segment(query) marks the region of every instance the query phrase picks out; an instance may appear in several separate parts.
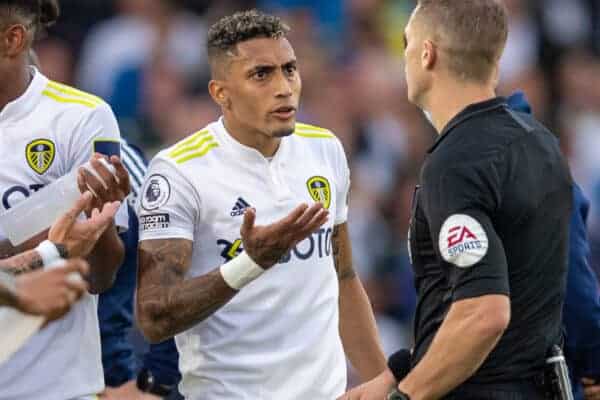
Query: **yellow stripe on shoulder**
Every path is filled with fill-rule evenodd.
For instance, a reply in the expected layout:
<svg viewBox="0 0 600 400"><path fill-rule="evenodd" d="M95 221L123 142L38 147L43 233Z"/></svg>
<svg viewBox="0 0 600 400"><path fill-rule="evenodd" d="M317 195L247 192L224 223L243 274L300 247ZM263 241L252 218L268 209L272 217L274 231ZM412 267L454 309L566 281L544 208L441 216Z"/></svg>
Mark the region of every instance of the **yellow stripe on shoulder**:
<svg viewBox="0 0 600 400"><path fill-rule="evenodd" d="M310 130L326 132L329 132L329 130L325 128L320 127L313 125L297 122L296 125L296 129Z"/></svg>
<svg viewBox="0 0 600 400"><path fill-rule="evenodd" d="M327 129L312 125L300 123L296 123L296 128L294 134L302 137L311 138L335 138L335 136L332 132Z"/></svg>
<svg viewBox="0 0 600 400"><path fill-rule="evenodd" d="M64 96L78 98L99 105L103 103L103 100L99 97L91 94L69 86L64 84L59 83L54 81L49 81L47 85L46 90L51 89L59 94L59 95Z"/></svg>
<svg viewBox="0 0 600 400"><path fill-rule="evenodd" d="M186 138L180 141L173 146L169 154L173 153L182 148L188 146L197 141L197 139L208 134L210 130L206 129L205 129L194 133Z"/></svg>
<svg viewBox="0 0 600 400"><path fill-rule="evenodd" d="M202 136L198 137L196 141L186 146L179 147L175 149L169 153L169 157L176 158L186 153L197 150L203 147L207 143L216 143L213 136L209 135L205 135L207 136Z"/></svg>
<svg viewBox="0 0 600 400"><path fill-rule="evenodd" d="M42 95L52 99L60 103L64 103L79 104L89 108L96 108L99 104L79 98L71 98L60 96L55 93L48 90L43 90Z"/></svg>
<svg viewBox="0 0 600 400"><path fill-rule="evenodd" d="M196 152L187 153L182 157L174 159L177 164L182 164L192 159L200 158L204 156L214 148L219 147L219 144L216 142L213 142L209 143L200 150Z"/></svg>

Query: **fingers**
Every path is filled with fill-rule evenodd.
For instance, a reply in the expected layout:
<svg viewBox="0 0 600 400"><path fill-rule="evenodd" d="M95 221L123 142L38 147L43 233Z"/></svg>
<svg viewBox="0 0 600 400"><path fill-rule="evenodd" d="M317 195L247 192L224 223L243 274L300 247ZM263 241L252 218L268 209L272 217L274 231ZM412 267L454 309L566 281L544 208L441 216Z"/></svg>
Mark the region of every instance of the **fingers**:
<svg viewBox="0 0 600 400"><path fill-rule="evenodd" d="M71 209L57 220L52 226L48 235L48 238L55 243L61 243L72 228L78 217L82 213L90 206L93 196L89 191L85 191L79 198Z"/></svg>
<svg viewBox="0 0 600 400"><path fill-rule="evenodd" d="M240 229L240 233L242 237L243 238L247 238L254 226L256 215L256 210L253 208L247 208L244 213L244 215L242 225Z"/></svg>
<svg viewBox="0 0 600 400"><path fill-rule="evenodd" d="M288 227L301 217L309 208L307 204L303 203L297 207L285 217L278 222L277 225L281 225L285 227Z"/></svg>
<svg viewBox="0 0 600 400"><path fill-rule="evenodd" d="M293 245L304 239L309 235L320 228L324 224L327 222L329 214L328 210L324 209L321 203L317 203L306 210L304 214L298 218L291 226L285 227L284 225L284 229L290 229L288 230L292 235Z"/></svg>
<svg viewBox="0 0 600 400"><path fill-rule="evenodd" d="M595 380L590 378L582 378L582 381L583 385L591 385L595 384Z"/></svg>
<svg viewBox="0 0 600 400"><path fill-rule="evenodd" d="M323 205L320 203L315 203L315 204L305 210L303 214L297 219L293 222L293 226L296 228L301 227L307 224L319 211L323 210Z"/></svg>
<svg viewBox="0 0 600 400"><path fill-rule="evenodd" d="M95 197L101 200L105 199L108 193L106 185L97 178L94 174L84 167L79 167L78 183L82 179L84 190L90 190Z"/></svg>
<svg viewBox="0 0 600 400"><path fill-rule="evenodd" d="M107 167L108 163L103 163L101 157L94 157L89 161L92 167L98 175L100 179L99 180L102 185L104 189L108 191L110 187L116 186L117 184L115 177L111 171Z"/></svg>
<svg viewBox="0 0 600 400"><path fill-rule="evenodd" d="M66 262L65 266L61 267L60 266L60 270L67 275L71 273L78 273L86 277L89 272L89 264L81 259L73 259Z"/></svg>
<svg viewBox="0 0 600 400"><path fill-rule="evenodd" d="M116 180L119 186L126 196L130 191L130 187L129 174L127 170L118 156L113 155L110 159L111 164L115 167L115 172Z"/></svg>

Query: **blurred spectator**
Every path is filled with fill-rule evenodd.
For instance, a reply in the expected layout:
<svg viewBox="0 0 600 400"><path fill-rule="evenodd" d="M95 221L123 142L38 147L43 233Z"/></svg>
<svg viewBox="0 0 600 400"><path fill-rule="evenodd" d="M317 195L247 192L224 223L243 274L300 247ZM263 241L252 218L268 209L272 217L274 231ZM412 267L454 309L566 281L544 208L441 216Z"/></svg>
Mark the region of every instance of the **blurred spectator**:
<svg viewBox="0 0 600 400"><path fill-rule="evenodd" d="M80 87L107 99L114 100L113 107L118 118L129 118L136 117L139 110L134 107L145 100L140 96L142 74L146 66L157 58L168 61L170 67L187 83L191 82L198 76L206 73L205 37L207 28L203 20L198 16L190 13L179 7L175 0L118 0L117 5L120 12L117 16L98 24L90 33L85 42L79 68L78 83Z"/></svg>

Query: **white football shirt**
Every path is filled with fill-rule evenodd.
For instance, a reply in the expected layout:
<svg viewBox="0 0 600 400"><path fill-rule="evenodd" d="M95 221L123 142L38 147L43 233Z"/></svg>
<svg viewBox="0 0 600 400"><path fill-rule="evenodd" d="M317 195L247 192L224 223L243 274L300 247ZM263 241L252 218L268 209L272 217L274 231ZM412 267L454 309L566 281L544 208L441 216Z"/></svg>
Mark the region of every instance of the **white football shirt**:
<svg viewBox="0 0 600 400"><path fill-rule="evenodd" d="M44 186L75 169L89 160L95 150L102 152L120 145L120 135L117 123L110 107L97 97L49 80L38 71L32 68L33 79L23 95L6 106L0 113L0 211L5 211ZM51 323L34 336L4 364L0 365L0 400L66 400L77 399L98 393L104 388L97 310L97 296L86 294L63 319ZM116 216L116 225L127 230L128 220L127 208L125 202ZM0 233L0 240L6 238Z"/></svg>
<svg viewBox="0 0 600 400"><path fill-rule="evenodd" d="M349 185L349 171L341 143L329 130L297 123L295 134L282 139L278 151L270 161L254 149L244 146L231 137L220 120L157 155L151 163L141 195L140 224L140 240L179 238L193 240L192 262L188 277L204 275L239 254L243 247L239 233L245 207L257 209L256 224L263 225L279 220L300 204L321 201L330 211L330 219L320 230L301 242L276 265L241 290L233 299L204 321L176 336L183 378L180 389L188 400L230 399L271 400L295 399L330 400L342 394L346 385L346 364L338 328L338 282L332 256L331 237L334 225L344 223L347 217L346 201Z"/></svg>

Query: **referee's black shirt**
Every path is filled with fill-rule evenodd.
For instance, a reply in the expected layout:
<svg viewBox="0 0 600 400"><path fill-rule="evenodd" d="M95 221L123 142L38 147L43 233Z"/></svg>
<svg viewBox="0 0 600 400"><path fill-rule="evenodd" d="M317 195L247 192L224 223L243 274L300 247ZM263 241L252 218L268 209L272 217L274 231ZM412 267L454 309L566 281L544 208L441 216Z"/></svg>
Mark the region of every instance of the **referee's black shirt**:
<svg viewBox="0 0 600 400"><path fill-rule="evenodd" d="M566 282L568 233L572 198L570 173L555 136L531 116L510 110L502 97L469 106L449 122L425 160L413 203L409 240L418 298L415 325L415 347L413 364L417 363L428 349L452 302L492 294L509 295L511 304L511 321L501 340L474 376L467 381L472 383L508 382L534 376L542 370L548 348L559 342L561 331L561 314Z"/></svg>

